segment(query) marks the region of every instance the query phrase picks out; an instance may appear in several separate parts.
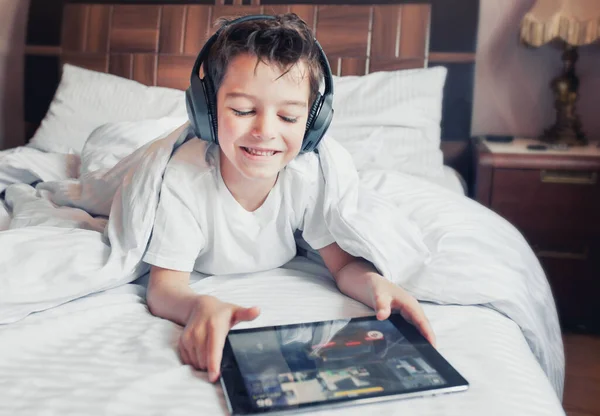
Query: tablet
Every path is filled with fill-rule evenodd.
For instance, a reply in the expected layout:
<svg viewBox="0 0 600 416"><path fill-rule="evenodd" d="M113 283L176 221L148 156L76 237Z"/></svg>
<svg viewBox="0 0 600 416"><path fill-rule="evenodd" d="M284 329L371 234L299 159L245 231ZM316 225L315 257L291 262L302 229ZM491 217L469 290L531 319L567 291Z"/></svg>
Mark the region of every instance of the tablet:
<svg viewBox="0 0 600 416"><path fill-rule="evenodd" d="M221 381L230 413L234 415L276 414L317 410L315 408L348 406L397 399L461 391L468 389L468 383L414 327L397 314L392 314L388 320L378 321L375 316L230 331L226 341L221 368Z"/></svg>

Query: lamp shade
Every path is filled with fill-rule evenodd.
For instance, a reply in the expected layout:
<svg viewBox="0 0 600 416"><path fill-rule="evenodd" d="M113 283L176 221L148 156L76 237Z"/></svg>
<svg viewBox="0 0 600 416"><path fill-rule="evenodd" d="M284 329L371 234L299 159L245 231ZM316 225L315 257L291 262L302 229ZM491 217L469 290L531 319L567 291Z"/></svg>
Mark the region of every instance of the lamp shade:
<svg viewBox="0 0 600 416"><path fill-rule="evenodd" d="M533 7L524 17L521 24L521 40L529 45L537 47L556 39L560 39L572 46L579 46L589 44L600 38L600 0L537 0Z"/></svg>

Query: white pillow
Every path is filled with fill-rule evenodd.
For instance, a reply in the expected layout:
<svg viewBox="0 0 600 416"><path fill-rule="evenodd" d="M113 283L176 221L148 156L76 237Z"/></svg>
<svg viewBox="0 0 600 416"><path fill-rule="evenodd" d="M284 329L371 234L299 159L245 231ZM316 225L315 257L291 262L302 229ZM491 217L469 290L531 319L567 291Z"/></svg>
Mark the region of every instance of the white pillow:
<svg viewBox="0 0 600 416"><path fill-rule="evenodd" d="M443 88L447 71L443 66L434 68L378 72L363 76L334 77L334 105L335 113L329 133L350 152L358 169L392 169L419 175L434 177L443 175L443 158L440 148L440 128ZM187 118L184 91L159 87L149 87L134 81L109 74L88 70L65 63L61 81L46 116L28 145L43 151L80 154L89 135L97 128L108 123L175 117ZM95 145L103 145L99 140Z"/></svg>
<svg viewBox="0 0 600 416"><path fill-rule="evenodd" d="M433 67L424 69L404 70L373 73L363 76L334 77L334 117L328 133L350 152L359 171L370 169L390 169L428 177L443 177L443 155L440 149L441 122L443 89L447 73L446 67Z"/></svg>
<svg viewBox="0 0 600 416"><path fill-rule="evenodd" d="M58 88L43 121L28 145L43 151L51 152L80 154L87 139L94 129L108 122L131 121L164 117L187 117L184 91L159 87L149 87L135 81L113 75L80 68L69 64L65 64Z"/></svg>
<svg viewBox="0 0 600 416"><path fill-rule="evenodd" d="M111 168L124 158L132 153L140 147L156 139L164 137L188 121L187 117L168 117L130 122L131 121L108 123L104 124L94 130L90 135L82 151L81 158L81 175L98 170Z"/></svg>

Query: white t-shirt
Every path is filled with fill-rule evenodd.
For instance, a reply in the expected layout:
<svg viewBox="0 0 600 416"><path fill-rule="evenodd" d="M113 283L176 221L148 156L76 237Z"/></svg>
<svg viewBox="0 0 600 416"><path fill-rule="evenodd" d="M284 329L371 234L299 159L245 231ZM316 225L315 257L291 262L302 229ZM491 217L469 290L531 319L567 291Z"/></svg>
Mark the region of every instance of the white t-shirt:
<svg viewBox="0 0 600 416"><path fill-rule="evenodd" d="M269 270L281 266L291 260L296 255L295 230L302 230L302 236L313 249L317 250L335 241L326 227L323 212L324 182L317 155L313 153L299 155L279 173L277 181L261 207L253 212L247 211L237 202L224 183L219 168L219 148L198 139L192 139L179 147L169 162L164 175L152 236L143 261L159 267L181 271L196 271L207 274L228 274Z"/></svg>

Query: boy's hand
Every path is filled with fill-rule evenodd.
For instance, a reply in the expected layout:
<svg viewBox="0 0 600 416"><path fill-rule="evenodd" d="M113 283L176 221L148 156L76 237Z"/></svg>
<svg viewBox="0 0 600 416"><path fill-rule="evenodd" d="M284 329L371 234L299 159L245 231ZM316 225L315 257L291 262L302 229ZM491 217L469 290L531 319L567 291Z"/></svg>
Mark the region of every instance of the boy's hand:
<svg viewBox="0 0 600 416"><path fill-rule="evenodd" d="M212 296L199 296L189 316L179 341L179 353L184 364L189 364L199 370L208 370L209 381L216 382L220 374L220 367L225 340L230 329L239 322L253 320L261 313L257 307L247 308L232 304L223 302Z"/></svg>
<svg viewBox="0 0 600 416"><path fill-rule="evenodd" d="M329 270L333 276L340 290L345 294L373 308L379 320L384 320L390 317L392 309L399 310L403 317L417 327L429 342L435 346L435 336L430 324L417 300L400 287L380 275L372 264L361 258L354 257L342 249L336 242L319 249L319 252Z"/></svg>
<svg viewBox="0 0 600 416"><path fill-rule="evenodd" d="M421 306L416 299L403 289L397 285L381 276L378 275L373 281L372 286L372 304L378 320L383 320L388 319L391 313L392 309L398 310L405 319L415 325L421 333L429 342L435 346L435 335L427 318Z"/></svg>

